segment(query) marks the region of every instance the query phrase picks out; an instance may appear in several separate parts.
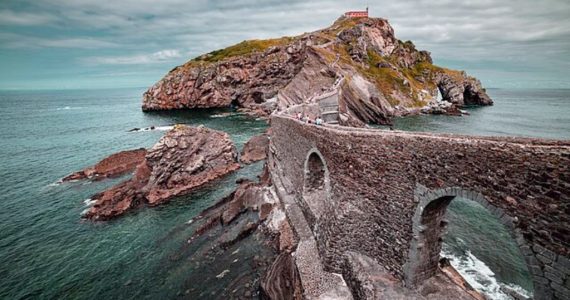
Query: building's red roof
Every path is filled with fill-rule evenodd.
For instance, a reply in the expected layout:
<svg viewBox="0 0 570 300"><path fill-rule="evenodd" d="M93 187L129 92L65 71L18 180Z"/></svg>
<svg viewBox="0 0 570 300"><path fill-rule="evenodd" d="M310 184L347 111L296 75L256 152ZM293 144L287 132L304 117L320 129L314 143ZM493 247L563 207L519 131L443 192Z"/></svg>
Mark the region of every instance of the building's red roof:
<svg viewBox="0 0 570 300"><path fill-rule="evenodd" d="M365 17L368 17L368 11L349 11L345 13L345 16Z"/></svg>

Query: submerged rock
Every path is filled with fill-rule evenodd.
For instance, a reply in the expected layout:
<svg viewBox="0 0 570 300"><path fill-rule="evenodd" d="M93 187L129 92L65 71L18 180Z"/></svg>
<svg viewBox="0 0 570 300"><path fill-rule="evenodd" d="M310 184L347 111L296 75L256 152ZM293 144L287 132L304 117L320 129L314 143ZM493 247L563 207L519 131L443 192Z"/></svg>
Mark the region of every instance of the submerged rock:
<svg viewBox="0 0 570 300"><path fill-rule="evenodd" d="M139 164L143 161L147 152L143 147L139 149L123 151L110 155L96 164L85 169L71 174L63 178L62 182L87 179L98 180L109 178L117 177L133 171L136 167Z"/></svg>
<svg viewBox="0 0 570 300"><path fill-rule="evenodd" d="M254 162L263 160L267 158L267 148L269 144L269 136L266 134L262 134L253 137L249 140L245 144L240 156L240 160L242 163L249 164Z"/></svg>
<svg viewBox="0 0 570 300"><path fill-rule="evenodd" d="M205 239L210 241L203 247L213 250L218 249L222 251L221 255L235 256L248 237L255 235L264 246L272 248L271 255L264 253L256 253L251 262L256 270L259 277L250 284L249 281L232 281L232 290L245 290L246 295L259 294L260 299L302 299L302 288L300 278L291 252L296 242L294 236L277 197L272 188L271 181L261 176L259 182L247 181L243 182L233 193L206 209L191 222L196 228L193 235L188 240L187 246L201 245ZM264 173L267 172L267 164L264 169ZM231 252L235 247L241 247ZM227 275L225 271L219 274ZM225 269L227 266L218 266ZM217 275L218 279L223 276Z"/></svg>
<svg viewBox="0 0 570 300"><path fill-rule="evenodd" d="M129 209L143 205L154 206L165 202L172 197L188 193L211 181L221 177L239 168L236 149L228 134L203 127L192 127L179 125L166 134L162 139L149 150L143 162L139 164L132 179L128 180L92 197L94 204L85 214L86 218L101 220L112 218L125 213Z"/></svg>

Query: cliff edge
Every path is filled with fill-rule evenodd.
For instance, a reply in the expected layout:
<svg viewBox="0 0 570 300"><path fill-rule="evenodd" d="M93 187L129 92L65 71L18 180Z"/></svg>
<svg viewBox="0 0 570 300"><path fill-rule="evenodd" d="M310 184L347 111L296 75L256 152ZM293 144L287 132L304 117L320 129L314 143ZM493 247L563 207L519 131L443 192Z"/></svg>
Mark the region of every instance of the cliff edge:
<svg viewBox="0 0 570 300"><path fill-rule="evenodd" d="M197 57L186 63L173 69L162 79L144 93L142 107L144 111L190 108L235 107L249 110L258 115L267 115L277 109L286 109L293 105L316 103L334 94L332 107L337 111L341 119L366 123L389 124L392 117L420 113L455 113L459 108L469 105L492 105L492 101L479 81L462 71L451 70L434 65L429 52L417 50L412 42L398 40L387 20L379 18L354 18L340 17L331 27L298 36L266 40L250 40Z"/></svg>

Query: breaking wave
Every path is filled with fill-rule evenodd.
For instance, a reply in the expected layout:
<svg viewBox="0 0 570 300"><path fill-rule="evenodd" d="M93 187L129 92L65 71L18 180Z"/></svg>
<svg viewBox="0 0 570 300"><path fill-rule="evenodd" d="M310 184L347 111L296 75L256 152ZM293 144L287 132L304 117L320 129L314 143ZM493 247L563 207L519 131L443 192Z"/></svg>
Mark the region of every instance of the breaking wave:
<svg viewBox="0 0 570 300"><path fill-rule="evenodd" d="M57 111L64 110L72 110L81 109L81 107L76 107L66 106L64 107L60 107L56 108Z"/></svg>
<svg viewBox="0 0 570 300"><path fill-rule="evenodd" d="M511 289L528 298L532 298L532 293L515 284L507 284L501 283L496 279L495 274L486 264L475 256L468 250L467 250L463 256L455 254L444 245L441 255L449 259L451 264L464 278L473 288L483 293L491 299L498 300L510 300L513 298L501 289L501 287L505 287Z"/></svg>
<svg viewBox="0 0 570 300"><path fill-rule="evenodd" d="M93 206L96 202L96 200L93 200L89 198L87 199L86 199L82 202L86 205L85 206L89 207Z"/></svg>
<svg viewBox="0 0 570 300"><path fill-rule="evenodd" d="M174 125L170 125L166 126L153 126L142 128L134 128L128 131L131 132L135 132L154 131L168 131L174 128Z"/></svg>

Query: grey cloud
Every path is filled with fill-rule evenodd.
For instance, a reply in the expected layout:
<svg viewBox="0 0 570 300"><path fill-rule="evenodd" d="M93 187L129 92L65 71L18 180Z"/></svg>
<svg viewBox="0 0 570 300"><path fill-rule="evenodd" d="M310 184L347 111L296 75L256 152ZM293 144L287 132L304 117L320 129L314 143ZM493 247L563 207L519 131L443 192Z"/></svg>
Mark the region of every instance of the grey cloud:
<svg viewBox="0 0 570 300"><path fill-rule="evenodd" d="M164 49L177 49L189 58L248 39L277 37L285 35L295 35L315 30L329 25L346 10L362 8L366 2L359 0L338 1L320 0L313 1L255 0L161 0L133 0L111 1L89 0L24 0L31 9L27 13L9 8L0 11L0 15L7 11L13 16L27 14L27 24L32 25L32 15L38 15L36 22L50 25L62 31L70 27L77 28L78 32L59 39L47 36L31 41L38 46L59 47L75 43L85 48L108 47L119 43L124 55L102 56L96 58L102 63L128 64L132 62L154 64L157 60L145 53L155 53ZM475 61L488 62L497 61L558 71L567 64L570 51L570 0L482 0L476 1L434 0L392 1L370 0L371 15L388 18L400 39L413 41L418 48L430 51L436 60ZM12 45L27 44L20 41L3 39ZM105 36L104 40L89 34L94 31Z"/></svg>
<svg viewBox="0 0 570 300"><path fill-rule="evenodd" d="M61 48L92 49L111 48L119 46L116 43L103 40L86 37L87 38L51 38L28 36L18 34L6 33L0 32L1 47L8 48Z"/></svg>
<svg viewBox="0 0 570 300"><path fill-rule="evenodd" d="M31 26L38 25L47 24L56 21L56 19L53 15L40 13L17 12L8 9L0 10L0 24L5 25Z"/></svg>
<svg viewBox="0 0 570 300"><path fill-rule="evenodd" d="M181 57L181 54L179 50L168 49L159 51L149 54L140 54L128 56L89 57L82 60L87 64L93 64L97 65L102 64L121 65L142 64L160 63L165 61L169 61L173 59Z"/></svg>

